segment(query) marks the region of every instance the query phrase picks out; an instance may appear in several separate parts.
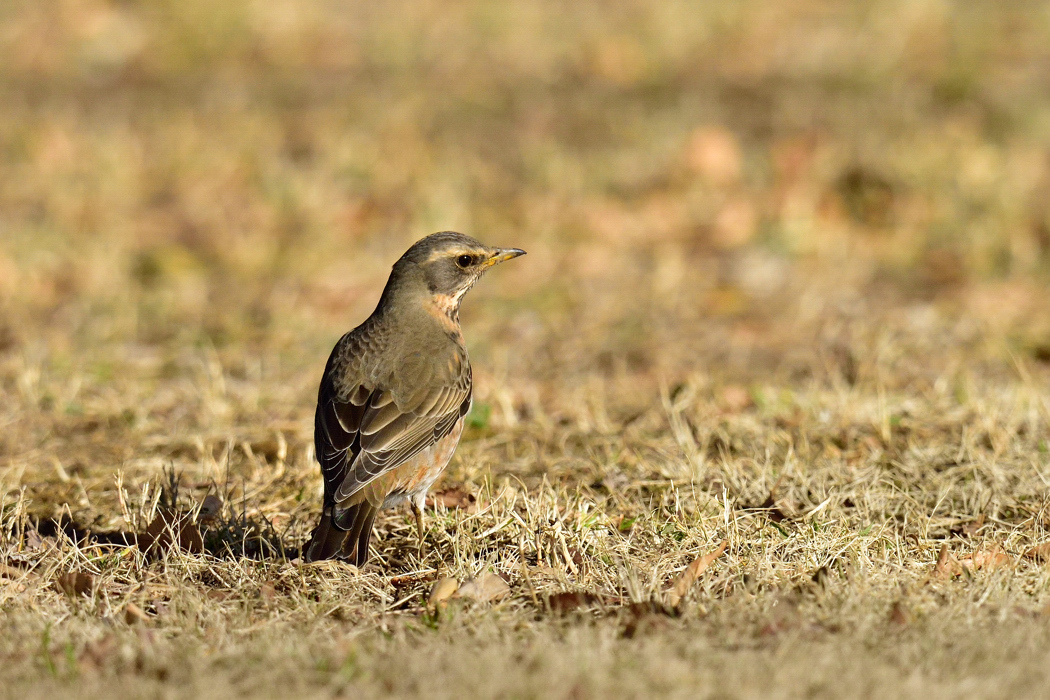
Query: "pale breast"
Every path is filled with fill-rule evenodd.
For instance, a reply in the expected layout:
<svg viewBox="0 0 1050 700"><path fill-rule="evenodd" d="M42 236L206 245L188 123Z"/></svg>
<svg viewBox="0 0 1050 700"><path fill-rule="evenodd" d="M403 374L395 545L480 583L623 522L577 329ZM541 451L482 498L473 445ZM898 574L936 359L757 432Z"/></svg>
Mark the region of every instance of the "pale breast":
<svg viewBox="0 0 1050 700"><path fill-rule="evenodd" d="M444 471L456 450L464 429L464 421L460 419L450 433L404 463L365 487L365 497L372 503L382 503L382 507L389 507L397 505L409 499L420 500L433 485Z"/></svg>

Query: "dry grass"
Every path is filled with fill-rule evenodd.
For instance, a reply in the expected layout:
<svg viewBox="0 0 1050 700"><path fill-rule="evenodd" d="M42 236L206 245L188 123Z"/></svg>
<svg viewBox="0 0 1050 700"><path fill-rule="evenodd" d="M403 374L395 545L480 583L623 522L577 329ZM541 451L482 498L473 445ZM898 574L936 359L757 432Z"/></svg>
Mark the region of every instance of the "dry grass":
<svg viewBox="0 0 1050 700"><path fill-rule="evenodd" d="M1050 679L1050 565L1037 547L1050 541L1050 97L1045 90L1050 14L1033 2L731 3L388 3L354 11L322 0L253 3L21 1L0 5L0 696L93 696L622 697L1042 696ZM476 374L476 413L428 519L427 556L419 557L408 512L382 516L369 566L302 565L296 557L319 509L320 481L311 451L314 390L330 345L371 310L392 261L416 237L450 228L531 253L491 274L468 298L463 316ZM435 580L483 580L492 573L510 586L505 596L427 603ZM183 547L141 538L160 514L183 511L201 524L183 526ZM672 608L668 588L723 540L729 542Z"/></svg>

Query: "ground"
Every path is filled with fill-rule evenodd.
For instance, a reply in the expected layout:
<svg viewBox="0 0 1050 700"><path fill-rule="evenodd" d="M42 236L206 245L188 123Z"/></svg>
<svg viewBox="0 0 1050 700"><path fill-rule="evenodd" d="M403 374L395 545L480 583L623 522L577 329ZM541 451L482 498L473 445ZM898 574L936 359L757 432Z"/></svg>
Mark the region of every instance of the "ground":
<svg viewBox="0 0 1050 700"><path fill-rule="evenodd" d="M1050 14L1040 3L890 2L407 2L14 0L0 7L0 697L20 697L713 697L1042 697L1050 681L1050 96ZM426 512L425 550L419 549L410 511L383 513L368 565L302 564L298 554L320 510L321 480L311 451L315 387L332 344L372 310L392 262L416 238L444 228L529 253L492 271L467 297L462 318L475 372L475 404L462 445Z"/></svg>

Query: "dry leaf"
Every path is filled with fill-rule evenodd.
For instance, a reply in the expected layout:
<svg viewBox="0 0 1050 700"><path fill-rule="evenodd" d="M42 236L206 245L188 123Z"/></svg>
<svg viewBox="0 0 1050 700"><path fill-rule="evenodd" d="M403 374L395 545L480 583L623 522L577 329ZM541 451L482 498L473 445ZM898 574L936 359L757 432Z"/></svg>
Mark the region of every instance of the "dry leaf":
<svg viewBox="0 0 1050 700"><path fill-rule="evenodd" d="M972 574L982 570L987 571L993 571L1012 566L1014 562L1013 558L997 543L992 543L974 551L967 557L960 561L950 554L947 543L944 543L940 550L937 563L931 573L931 578L948 579L967 573Z"/></svg>
<svg viewBox="0 0 1050 700"><path fill-rule="evenodd" d="M961 529L961 533L969 537L975 536L985 524L986 518L985 514L981 512L976 519L963 525Z"/></svg>
<svg viewBox="0 0 1050 700"><path fill-rule="evenodd" d="M530 577L543 580L551 580L559 582L564 580L565 572L543 564L539 564L535 566L528 567Z"/></svg>
<svg viewBox="0 0 1050 700"><path fill-rule="evenodd" d="M1024 557L1040 563L1050 563L1050 541L1033 546L1024 553Z"/></svg>
<svg viewBox="0 0 1050 700"><path fill-rule="evenodd" d="M221 498L213 494L209 494L202 502L198 513L197 520L198 523L210 522L217 519L223 508L223 502Z"/></svg>
<svg viewBox="0 0 1050 700"><path fill-rule="evenodd" d="M548 596L546 600L547 606L552 612L565 614L582 609L593 608L599 606L601 602L598 596L589 592L561 592Z"/></svg>
<svg viewBox="0 0 1050 700"><path fill-rule="evenodd" d="M429 505L434 506L439 504L449 509L464 509L469 512L476 507L476 497L461 487L453 487L433 493L427 500Z"/></svg>
<svg viewBox="0 0 1050 700"><path fill-rule="evenodd" d="M931 574L931 578L946 579L951 578L961 573L961 565L951 554L947 543L943 543L939 552L937 561Z"/></svg>
<svg viewBox="0 0 1050 700"><path fill-rule="evenodd" d="M818 568L811 574L810 579L817 589L826 589L830 575L829 567L825 565Z"/></svg>
<svg viewBox="0 0 1050 700"><path fill-rule="evenodd" d="M1014 562L1013 558L1004 551L999 543L993 543L985 547L974 551L971 556L961 562L962 566L971 572L980 570L993 571L1012 566Z"/></svg>
<svg viewBox="0 0 1050 700"><path fill-rule="evenodd" d="M31 573L30 571L21 569L0 563L0 578L19 579Z"/></svg>
<svg viewBox="0 0 1050 700"><path fill-rule="evenodd" d="M627 621L622 633L623 637L631 639L644 633L658 632L666 627L668 623L667 618L677 617L677 611L666 607L658 602L651 600L647 602L633 602L623 608L626 615Z"/></svg>
<svg viewBox="0 0 1050 700"><path fill-rule="evenodd" d="M162 508L148 527L146 533L140 536L139 541L140 547L148 552L155 553L171 548L174 542L180 551L196 554L203 552L203 539L199 530L187 515Z"/></svg>
<svg viewBox="0 0 1050 700"><path fill-rule="evenodd" d="M709 565L724 552L729 540L723 540L717 548L690 563L682 573L675 579L670 588L668 598L671 607L676 608L692 586Z"/></svg>
<svg viewBox="0 0 1050 700"><path fill-rule="evenodd" d="M459 588L459 584L456 579L449 577L445 577L435 582L431 589L428 600L429 604L434 606L445 603L456 593Z"/></svg>
<svg viewBox="0 0 1050 700"><path fill-rule="evenodd" d="M123 616L126 624L131 625L147 622L149 619L148 615L139 607L135 604L129 602L124 609Z"/></svg>
<svg viewBox="0 0 1050 700"><path fill-rule="evenodd" d="M791 521L791 517L780 508L776 501L774 492L771 491L767 498L762 504L755 506L746 506L744 510L749 510L764 511L769 520L776 523L787 521Z"/></svg>
<svg viewBox="0 0 1050 700"><path fill-rule="evenodd" d="M270 583L268 582L261 585L258 592L260 598L267 603L273 603L277 596L276 588Z"/></svg>
<svg viewBox="0 0 1050 700"><path fill-rule="evenodd" d="M28 530L25 535L25 550L30 551L41 549L46 547L55 540L54 538L48 537L47 538L41 537L39 533L35 530Z"/></svg>
<svg viewBox="0 0 1050 700"><path fill-rule="evenodd" d="M70 596L77 595L89 595L93 589L94 583L94 576L88 573L76 572L63 573L56 578L56 585L58 589Z"/></svg>
<svg viewBox="0 0 1050 700"><path fill-rule="evenodd" d="M468 598L480 602L487 602L497 600L504 597L510 593L510 589L507 583L499 576L495 574L489 573L467 581L455 593L454 598Z"/></svg>
<svg viewBox="0 0 1050 700"><path fill-rule="evenodd" d="M890 622L895 625L904 626L910 624L913 618L911 614L900 601L896 601L891 608L888 617Z"/></svg>

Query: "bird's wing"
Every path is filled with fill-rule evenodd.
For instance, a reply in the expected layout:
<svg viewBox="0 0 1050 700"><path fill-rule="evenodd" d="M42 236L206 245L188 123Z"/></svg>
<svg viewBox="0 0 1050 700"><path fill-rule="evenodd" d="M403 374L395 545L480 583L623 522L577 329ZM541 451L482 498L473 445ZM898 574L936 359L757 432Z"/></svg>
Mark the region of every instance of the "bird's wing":
<svg viewBox="0 0 1050 700"><path fill-rule="evenodd" d="M418 378L409 396L395 382L370 382L354 370L353 353L356 340L348 335L340 344L349 346L341 352L338 345L320 386L315 422L315 445L325 482L326 503L343 503L367 484L400 465L450 433L469 409L471 396L470 368L464 356Z"/></svg>

